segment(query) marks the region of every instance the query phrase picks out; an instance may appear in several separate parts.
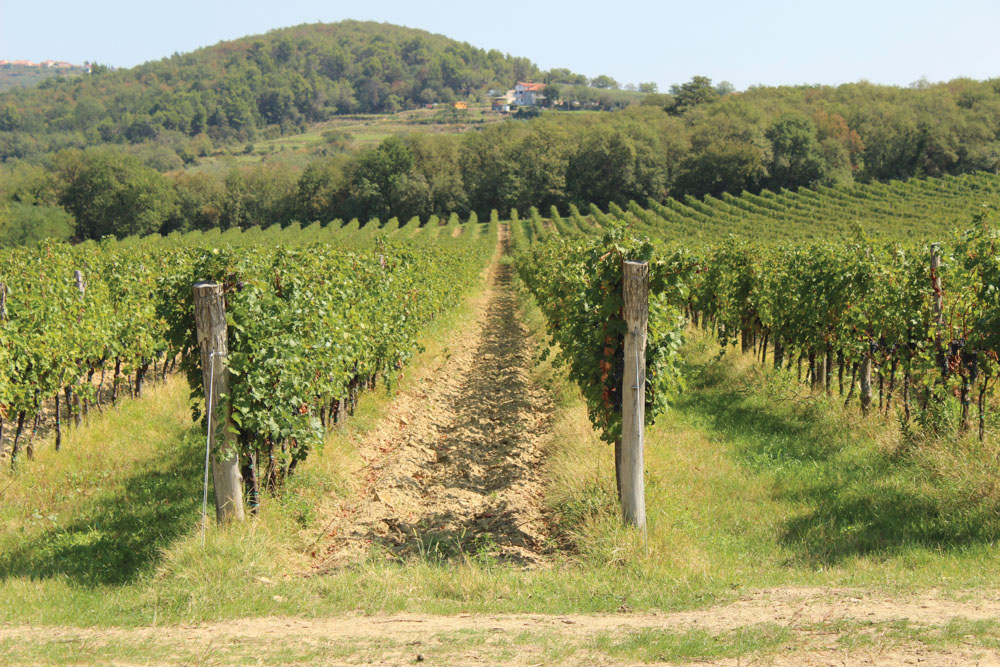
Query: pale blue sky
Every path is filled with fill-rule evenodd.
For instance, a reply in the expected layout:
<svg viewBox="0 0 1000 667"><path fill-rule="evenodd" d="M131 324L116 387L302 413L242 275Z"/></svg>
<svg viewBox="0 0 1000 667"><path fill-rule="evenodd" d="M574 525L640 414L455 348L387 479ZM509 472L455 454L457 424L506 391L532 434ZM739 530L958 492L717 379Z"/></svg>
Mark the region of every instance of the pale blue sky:
<svg viewBox="0 0 1000 667"><path fill-rule="evenodd" d="M933 82L963 76L981 79L1000 77L1000 0L943 0L805 2L711 0L661 3L613 0L552 3L511 0L504 2L389 0L368 3L303 0L73 0L0 0L0 58L88 60L124 67L275 28L317 21L332 22L348 18L383 21L429 30L487 49L492 48L530 58L544 68L565 67L592 76L605 73L624 83L656 81L663 90L698 73L743 88L755 84L841 83L860 80L905 85L924 77Z"/></svg>

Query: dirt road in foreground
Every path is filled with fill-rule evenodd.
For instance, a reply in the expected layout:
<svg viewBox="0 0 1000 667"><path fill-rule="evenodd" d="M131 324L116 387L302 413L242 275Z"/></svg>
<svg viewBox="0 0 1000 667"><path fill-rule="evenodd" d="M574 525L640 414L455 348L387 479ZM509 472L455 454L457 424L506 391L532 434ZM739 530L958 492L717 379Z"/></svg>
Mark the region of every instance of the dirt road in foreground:
<svg viewBox="0 0 1000 667"><path fill-rule="evenodd" d="M1000 621L1000 594L961 601L929 594L898 599L846 589L785 588L756 591L730 603L698 610L669 613L622 613L607 615L555 615L513 614L441 616L406 614L305 619L271 617L192 626L96 629L58 627L0 626L0 661L4 658L2 647L76 647L78 659L112 659L117 665L151 662L226 663L247 661L343 664L445 664L452 665L633 664L638 660L614 648L633 637L684 636L699 632L736 641L741 632L750 638L758 627L787 631L780 645L718 659L665 657L676 663L736 665L910 665L1000 664L1000 653L989 644L977 644L971 635L938 642L920 639L953 622ZM657 662L655 650L642 660ZM19 652L6 657L27 657L31 654Z"/></svg>

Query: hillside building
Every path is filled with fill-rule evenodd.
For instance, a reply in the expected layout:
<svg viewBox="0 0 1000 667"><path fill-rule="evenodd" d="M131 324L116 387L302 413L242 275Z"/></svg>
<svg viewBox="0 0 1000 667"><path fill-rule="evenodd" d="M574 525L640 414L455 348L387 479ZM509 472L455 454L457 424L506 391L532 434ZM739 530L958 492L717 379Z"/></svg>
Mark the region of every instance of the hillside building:
<svg viewBox="0 0 1000 667"><path fill-rule="evenodd" d="M545 98L543 94L546 84L542 83L524 82L517 82L514 89L515 101L519 106L536 106L541 100Z"/></svg>

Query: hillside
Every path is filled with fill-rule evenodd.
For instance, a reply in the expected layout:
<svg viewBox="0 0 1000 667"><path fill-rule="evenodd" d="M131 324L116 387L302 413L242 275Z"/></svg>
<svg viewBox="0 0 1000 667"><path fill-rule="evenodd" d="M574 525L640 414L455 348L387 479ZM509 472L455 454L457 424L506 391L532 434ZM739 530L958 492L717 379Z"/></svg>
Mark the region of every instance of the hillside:
<svg viewBox="0 0 1000 667"><path fill-rule="evenodd" d="M284 134L343 113L391 112L428 103L480 97L490 87L510 88L517 79L532 79L539 71L530 60L481 49L428 32L373 22L344 21L339 23L303 25L231 41L127 69L113 71L97 65L89 77L50 81L31 90L13 90L0 95L0 160L70 147L119 142L136 143L155 139L158 143L177 146L203 134L216 143L251 140L261 132L269 136Z"/></svg>

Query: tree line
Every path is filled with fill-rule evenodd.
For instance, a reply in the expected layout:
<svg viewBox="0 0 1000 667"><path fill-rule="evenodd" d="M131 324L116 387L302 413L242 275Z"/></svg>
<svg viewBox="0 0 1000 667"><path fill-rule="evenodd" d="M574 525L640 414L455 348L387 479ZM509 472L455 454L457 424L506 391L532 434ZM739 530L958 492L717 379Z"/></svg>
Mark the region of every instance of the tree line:
<svg viewBox="0 0 1000 667"><path fill-rule="evenodd" d="M62 229L62 235L80 238L285 223L418 216L477 213L482 219L496 208L503 216L535 206L544 211L556 206L657 201L672 197L732 194L821 185L1000 170L1000 80L976 81L965 79L903 88L860 83L837 86L756 87L739 93L697 77L665 94L651 94L620 113L546 112L531 120L492 123L460 135L419 134L388 138L376 147L360 151L324 151L302 166L264 163L216 172L176 169L158 172L158 154L131 154L114 147L68 148L37 160L9 161L0 172L0 241L10 243Z"/></svg>

